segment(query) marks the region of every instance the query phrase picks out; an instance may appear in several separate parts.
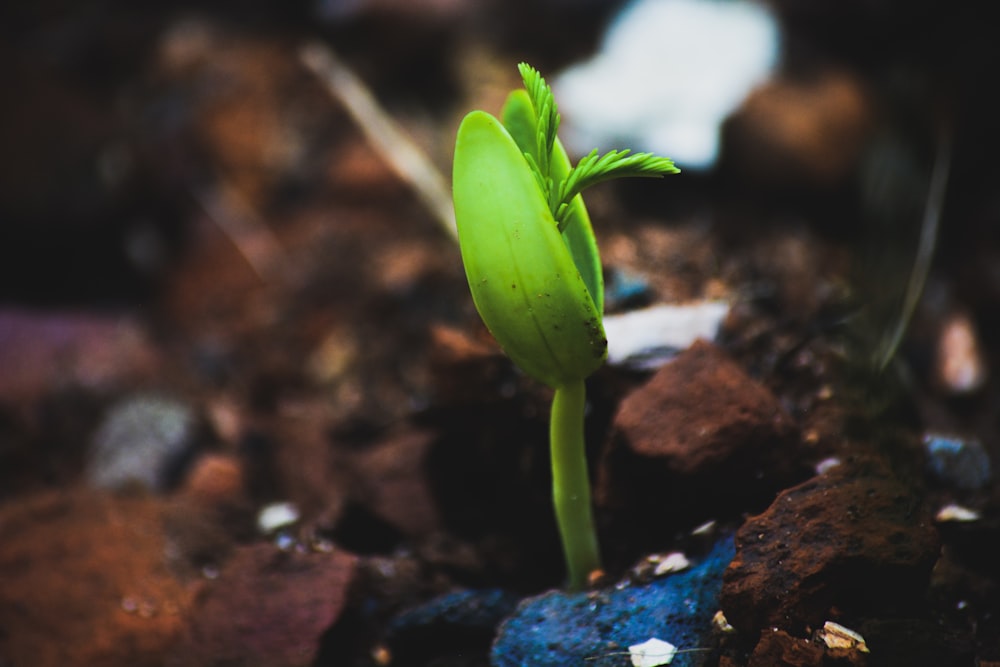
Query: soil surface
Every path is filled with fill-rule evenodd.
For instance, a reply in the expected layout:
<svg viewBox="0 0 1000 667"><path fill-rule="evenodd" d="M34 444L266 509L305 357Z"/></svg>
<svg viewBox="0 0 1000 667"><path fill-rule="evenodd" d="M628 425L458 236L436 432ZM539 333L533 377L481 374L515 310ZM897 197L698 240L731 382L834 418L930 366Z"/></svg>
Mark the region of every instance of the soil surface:
<svg viewBox="0 0 1000 667"><path fill-rule="evenodd" d="M50 0L0 9L0 52L10 98L0 111L0 603L0 667L487 665L500 625L523 599L562 587L564 572L550 499L547 440L550 391L521 374L498 349L473 309L456 244L434 213L303 58L302 46L318 43L336 53L439 173L448 175L457 122L471 108L498 110L522 59L551 74L592 53L617 2L384 0L271 3L104 3L87 6ZM946 10L927 3L775 3L783 32L782 67L725 122L721 159L713 170L597 187L587 194L609 284L609 313L722 300L730 307L717 336L642 365L604 366L588 382L587 446L605 568L594 587L669 577L656 566L672 551L703 557L713 540L733 534L735 548L701 646L682 646L685 664L727 667L850 665L1000 666L1000 486L991 470L1000 464L1000 214L992 73L1000 53L971 1ZM895 348L922 233L936 214L941 225L909 325ZM624 644L592 657L596 664L630 664ZM949 172L943 200L930 196L934 169Z"/></svg>

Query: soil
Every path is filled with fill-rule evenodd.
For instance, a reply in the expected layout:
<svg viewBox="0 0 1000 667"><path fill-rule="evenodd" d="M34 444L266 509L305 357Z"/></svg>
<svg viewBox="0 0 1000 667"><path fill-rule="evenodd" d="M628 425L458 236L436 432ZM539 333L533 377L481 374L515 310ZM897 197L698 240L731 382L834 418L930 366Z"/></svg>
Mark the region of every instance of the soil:
<svg viewBox="0 0 1000 667"><path fill-rule="evenodd" d="M0 112L0 573L0 666L239 665L255 666L486 665L501 622L522 599L562 587L564 573L549 491L547 420L551 392L520 373L499 350L473 310L456 243L299 57L301 44L318 41L335 50L443 174L448 173L456 123L472 107L497 111L523 59L550 73L590 54L615 3L397 1L272 3L160 3L152 10L115 2L85 7L49 1L0 9L0 52L12 99ZM942 15L927 3L775 3L785 34L784 66L725 123L721 161L710 171L596 187L587 197L608 277L637 276L642 289L609 293L609 311L725 299L731 308L715 340L699 340L656 367L605 366L588 381L587 437L605 571L595 574L595 590L628 578L643 580L664 553L681 550L697 560L712 539L734 539L735 555L722 578L717 607L731 627L706 619L705 644L676 662L724 667L839 665L999 665L1000 651L1000 485L990 470L1000 464L1000 219L990 68L1000 54L968 2ZM942 220L920 299L896 353L889 355L929 208ZM865 649L823 641L830 621L862 635ZM928 200L932 169L950 168L944 203ZM594 659L629 664L620 647Z"/></svg>

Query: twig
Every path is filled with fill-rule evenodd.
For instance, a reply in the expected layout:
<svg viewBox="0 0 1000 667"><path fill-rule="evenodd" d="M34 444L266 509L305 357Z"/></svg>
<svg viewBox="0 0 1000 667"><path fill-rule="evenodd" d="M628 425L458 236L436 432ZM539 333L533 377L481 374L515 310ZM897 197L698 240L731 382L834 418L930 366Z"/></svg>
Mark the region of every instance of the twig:
<svg viewBox="0 0 1000 667"><path fill-rule="evenodd" d="M902 311L889 341L878 361L878 370L883 371L893 358L900 345L920 299L931 267L948 180L951 163L952 139L951 126L947 125L940 131L935 158L927 195L918 247L904 295Z"/></svg>
<svg viewBox="0 0 1000 667"><path fill-rule="evenodd" d="M206 214L226 236L261 281L268 284L278 284L288 277L290 264L283 247L256 211L231 184L222 181L209 188L194 188L193 195Z"/></svg>
<svg viewBox="0 0 1000 667"><path fill-rule="evenodd" d="M343 105L365 135L371 145L404 181L412 187L420 199L449 235L457 239L457 232L449 187L446 180L426 155L382 108L368 88L326 45L311 43L302 47L299 58L324 83L329 94Z"/></svg>

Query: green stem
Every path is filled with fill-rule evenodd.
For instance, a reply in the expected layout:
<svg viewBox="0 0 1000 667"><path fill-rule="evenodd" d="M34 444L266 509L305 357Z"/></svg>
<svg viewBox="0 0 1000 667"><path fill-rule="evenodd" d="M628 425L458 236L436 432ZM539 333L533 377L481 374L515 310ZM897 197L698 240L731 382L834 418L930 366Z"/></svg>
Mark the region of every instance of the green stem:
<svg viewBox="0 0 1000 667"><path fill-rule="evenodd" d="M585 451L584 430L585 387L582 380L556 389L551 410L550 439L554 505L568 571L569 587L578 590L586 587L590 573L601 568L591 505L589 481Z"/></svg>

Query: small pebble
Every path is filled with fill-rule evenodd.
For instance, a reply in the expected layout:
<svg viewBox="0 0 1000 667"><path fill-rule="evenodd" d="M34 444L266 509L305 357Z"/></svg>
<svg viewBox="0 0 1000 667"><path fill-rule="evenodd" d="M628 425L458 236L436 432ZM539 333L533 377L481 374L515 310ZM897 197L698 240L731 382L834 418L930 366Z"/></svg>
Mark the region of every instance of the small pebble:
<svg viewBox="0 0 1000 667"><path fill-rule="evenodd" d="M614 310L647 301L651 292L649 282L644 276L632 273L627 270L618 268L611 268L608 273L605 285L605 306L607 310Z"/></svg>
<svg viewBox="0 0 1000 667"><path fill-rule="evenodd" d="M856 650L863 653L868 653L870 652L862 635L839 624L827 620L821 630L817 631L816 636L821 641L829 648L834 649L843 649Z"/></svg>
<svg viewBox="0 0 1000 667"><path fill-rule="evenodd" d="M651 638L644 642L629 646L629 651L633 667L657 667L668 664L672 661L677 652L677 648L668 642L655 638Z"/></svg>
<svg viewBox="0 0 1000 667"><path fill-rule="evenodd" d="M183 490L184 494L202 506L217 507L236 502L243 497L244 479L243 471L238 460L233 457L219 454L207 454L202 456L195 462L184 483Z"/></svg>
<svg viewBox="0 0 1000 667"><path fill-rule="evenodd" d="M987 485L991 478L991 463L988 453L978 440L929 433L924 436L924 444L928 459L928 468L930 473L943 482L962 490L978 490Z"/></svg>
<svg viewBox="0 0 1000 667"><path fill-rule="evenodd" d="M690 562L683 553L677 552L673 552L668 554L658 562L653 572L654 576L662 576L669 573L681 571L690 567Z"/></svg>
<svg viewBox="0 0 1000 667"><path fill-rule="evenodd" d="M816 474L821 475L842 464L841 461L838 457L828 457L817 463L815 467Z"/></svg>
<svg viewBox="0 0 1000 667"><path fill-rule="evenodd" d="M949 504L939 510L934 518L939 522L970 522L979 520L982 516L974 510L955 504Z"/></svg>
<svg viewBox="0 0 1000 667"><path fill-rule="evenodd" d="M392 655L389 649L383 645L378 645L372 651L372 659L374 663L380 667L387 667L392 661Z"/></svg>
<svg viewBox="0 0 1000 667"><path fill-rule="evenodd" d="M174 399L151 395L129 396L112 406L94 434L87 477L92 486L108 489L119 489L137 484L153 491L165 491L175 482L186 461L190 459L198 438L198 421L194 410L185 403Z"/></svg>
<svg viewBox="0 0 1000 667"><path fill-rule="evenodd" d="M966 394L975 392L985 384L987 377L987 368L974 324L969 316L959 312L948 317L942 326L937 348L937 377L942 386L952 394Z"/></svg>
<svg viewBox="0 0 1000 667"><path fill-rule="evenodd" d="M266 505L262 508L258 514L257 519L257 525L259 532L266 535L271 534L283 528L290 526L299 520L299 512L297 508L293 503L287 502L277 502Z"/></svg>
<svg viewBox="0 0 1000 667"><path fill-rule="evenodd" d="M729 623L723 611L717 611L712 620L714 627L724 634L731 634L736 632L735 628Z"/></svg>

